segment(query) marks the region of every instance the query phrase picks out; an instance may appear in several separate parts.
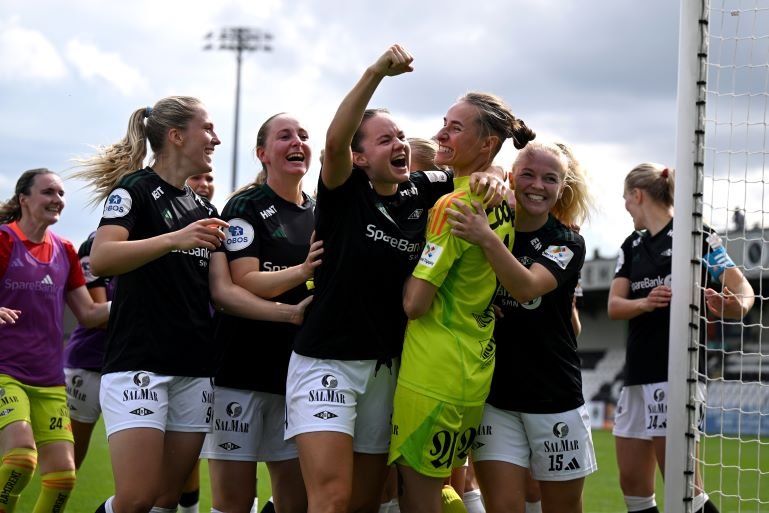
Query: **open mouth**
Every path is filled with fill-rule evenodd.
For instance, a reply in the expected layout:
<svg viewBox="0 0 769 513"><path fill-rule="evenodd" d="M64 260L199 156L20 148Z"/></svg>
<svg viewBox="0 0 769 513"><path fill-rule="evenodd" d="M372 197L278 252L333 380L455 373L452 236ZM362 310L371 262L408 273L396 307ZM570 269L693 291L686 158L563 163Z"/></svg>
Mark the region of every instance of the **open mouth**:
<svg viewBox="0 0 769 513"><path fill-rule="evenodd" d="M291 162L304 162L305 160L305 156L303 153L295 152L297 153L292 153L288 155L287 155L286 159Z"/></svg>
<svg viewBox="0 0 769 513"><path fill-rule="evenodd" d="M407 165L407 160L405 155L401 156L399 156L391 160L391 164L396 167L406 167Z"/></svg>

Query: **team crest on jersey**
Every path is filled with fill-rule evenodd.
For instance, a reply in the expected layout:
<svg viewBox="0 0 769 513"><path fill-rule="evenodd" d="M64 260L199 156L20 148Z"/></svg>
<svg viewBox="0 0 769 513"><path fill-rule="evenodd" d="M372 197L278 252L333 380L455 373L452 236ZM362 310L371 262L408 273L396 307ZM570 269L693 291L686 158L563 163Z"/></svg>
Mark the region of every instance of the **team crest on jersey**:
<svg viewBox="0 0 769 513"><path fill-rule="evenodd" d="M132 203L132 199L130 193L121 187L112 191L108 197L105 203L102 217L110 219L111 218L117 218L126 216L130 211Z"/></svg>
<svg viewBox="0 0 769 513"><path fill-rule="evenodd" d="M234 218L228 221L230 225L225 231L225 239L224 243L226 250L234 252L242 250L250 246L254 239L254 228L249 222L241 218Z"/></svg>
<svg viewBox="0 0 769 513"><path fill-rule="evenodd" d="M420 263L426 266L430 267L434 267L440 257L443 250L443 247L433 243L428 242L425 247L420 258Z"/></svg>
<svg viewBox="0 0 769 513"><path fill-rule="evenodd" d="M425 171L424 174L428 179L431 183L442 182L447 182L447 177L446 173L437 171Z"/></svg>
<svg viewBox="0 0 769 513"><path fill-rule="evenodd" d="M567 246L557 246L553 245L548 247L543 253L544 256L558 264L562 269L566 269L574 254Z"/></svg>

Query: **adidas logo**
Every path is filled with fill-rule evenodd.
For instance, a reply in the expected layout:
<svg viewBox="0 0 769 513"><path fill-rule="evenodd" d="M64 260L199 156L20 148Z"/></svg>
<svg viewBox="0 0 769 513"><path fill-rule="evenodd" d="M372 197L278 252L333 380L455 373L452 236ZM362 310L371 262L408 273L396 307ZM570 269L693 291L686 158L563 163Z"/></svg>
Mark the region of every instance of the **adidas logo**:
<svg viewBox="0 0 769 513"><path fill-rule="evenodd" d="M18 258L14 258L11 263L10 266L11 267L23 267L24 265L22 261Z"/></svg>
<svg viewBox="0 0 769 513"><path fill-rule="evenodd" d="M287 237L286 233L285 232L282 227L278 227L274 232L273 230L272 237L275 239L286 239Z"/></svg>
<svg viewBox="0 0 769 513"><path fill-rule="evenodd" d="M576 457L570 461L566 467L566 470L576 470L581 468L576 458Z"/></svg>
<svg viewBox="0 0 769 513"><path fill-rule="evenodd" d="M53 285L53 281L50 276L51 275L46 274L46 276L42 279L40 283L47 285Z"/></svg>
<svg viewBox="0 0 769 513"><path fill-rule="evenodd" d="M410 220L414 220L418 219L422 216L423 210L424 209L416 209L409 215L408 219Z"/></svg>

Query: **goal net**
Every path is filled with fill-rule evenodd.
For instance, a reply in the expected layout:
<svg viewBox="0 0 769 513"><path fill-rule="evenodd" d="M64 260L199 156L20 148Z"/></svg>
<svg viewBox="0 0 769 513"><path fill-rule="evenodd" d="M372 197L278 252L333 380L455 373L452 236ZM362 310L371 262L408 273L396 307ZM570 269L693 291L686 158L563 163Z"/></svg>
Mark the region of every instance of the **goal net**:
<svg viewBox="0 0 769 513"><path fill-rule="evenodd" d="M769 223L769 49L769 0L688 0L681 2L679 58L677 166L676 178L670 368L670 378L665 500L665 511L692 511L695 471L701 472L705 492L721 512L769 512ZM723 246L753 287L756 303L742 320L724 320L699 307L706 283L702 283L702 245L707 236L702 225L709 226L719 233ZM705 405L697 404L697 382L705 382L707 391Z"/></svg>

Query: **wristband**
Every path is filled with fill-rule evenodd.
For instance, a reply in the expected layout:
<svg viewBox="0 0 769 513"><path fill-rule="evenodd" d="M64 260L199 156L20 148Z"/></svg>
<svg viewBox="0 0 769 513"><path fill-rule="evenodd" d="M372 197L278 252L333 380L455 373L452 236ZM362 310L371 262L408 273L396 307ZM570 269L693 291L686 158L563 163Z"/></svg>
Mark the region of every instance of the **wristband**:
<svg viewBox="0 0 769 513"><path fill-rule="evenodd" d="M709 273L714 279L718 280L726 268L735 267L735 265L723 246L718 246L718 247L709 252L703 259L704 263L707 265Z"/></svg>

